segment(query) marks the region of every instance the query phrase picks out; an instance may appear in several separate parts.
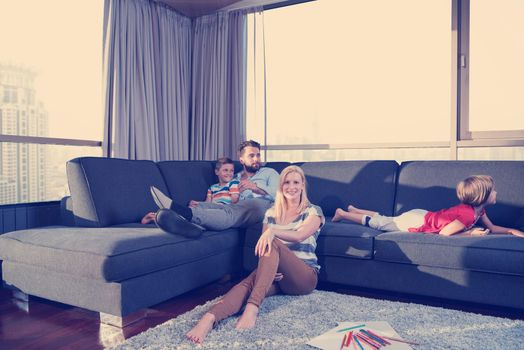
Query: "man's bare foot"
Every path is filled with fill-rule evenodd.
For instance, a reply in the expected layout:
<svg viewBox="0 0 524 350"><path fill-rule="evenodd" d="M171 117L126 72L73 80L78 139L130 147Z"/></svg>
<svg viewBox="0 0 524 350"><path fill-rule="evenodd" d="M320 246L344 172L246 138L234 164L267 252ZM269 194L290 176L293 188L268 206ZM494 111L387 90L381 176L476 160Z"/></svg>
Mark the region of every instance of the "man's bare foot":
<svg viewBox="0 0 524 350"><path fill-rule="evenodd" d="M243 313L240 317L236 324L236 329L250 329L254 327L257 319L258 313L259 308L255 305L250 303L247 303Z"/></svg>
<svg viewBox="0 0 524 350"><path fill-rule="evenodd" d="M186 332L186 337L191 341L198 344L202 344L204 339L212 328L215 321L215 317L212 313L207 313L202 316L197 325L192 328L187 334Z"/></svg>
<svg viewBox="0 0 524 350"><path fill-rule="evenodd" d="M337 222L343 219L343 216L344 210L340 208L337 208L335 214L332 219L331 221L333 222Z"/></svg>

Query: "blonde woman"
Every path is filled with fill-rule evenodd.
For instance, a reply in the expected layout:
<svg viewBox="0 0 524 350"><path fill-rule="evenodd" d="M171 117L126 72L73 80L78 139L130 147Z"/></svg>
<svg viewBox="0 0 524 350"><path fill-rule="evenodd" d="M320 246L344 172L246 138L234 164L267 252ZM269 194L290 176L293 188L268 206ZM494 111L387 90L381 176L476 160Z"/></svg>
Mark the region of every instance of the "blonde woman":
<svg viewBox="0 0 524 350"><path fill-rule="evenodd" d="M249 276L235 286L202 317L196 326L191 329L186 335L188 339L196 343L202 343L213 325L226 318L239 312L245 304L245 309L235 325L237 329L254 328L259 308L265 297L279 293L294 295L302 295L311 293L317 285L317 275L320 268L315 254L316 240L325 221L322 211L319 207L310 203L307 196L305 175L299 166L288 166L281 172L279 184L274 205L265 214L263 225L263 231L255 247L255 255L259 257L258 266Z"/></svg>

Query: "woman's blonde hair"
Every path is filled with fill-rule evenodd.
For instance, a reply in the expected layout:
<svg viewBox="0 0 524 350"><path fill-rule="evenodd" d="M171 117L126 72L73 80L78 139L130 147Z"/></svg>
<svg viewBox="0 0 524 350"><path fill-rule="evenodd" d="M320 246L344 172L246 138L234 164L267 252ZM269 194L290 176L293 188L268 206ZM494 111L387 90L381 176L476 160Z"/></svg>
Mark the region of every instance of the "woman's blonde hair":
<svg viewBox="0 0 524 350"><path fill-rule="evenodd" d="M299 166L291 165L282 170L279 180L279 186L277 190L274 206L275 210L275 218L278 223L282 217L287 210L287 202L283 194L283 188L284 182L287 176L292 173L298 173L301 177L304 184L304 188L301 193L299 205L297 209L298 212L302 212L310 203L307 196L306 183L306 178L303 171Z"/></svg>
<svg viewBox="0 0 524 350"><path fill-rule="evenodd" d="M457 196L462 203L470 205L476 207L483 205L488 199L490 195L494 188L494 182L492 177L488 175L473 175L458 183L456 189Z"/></svg>

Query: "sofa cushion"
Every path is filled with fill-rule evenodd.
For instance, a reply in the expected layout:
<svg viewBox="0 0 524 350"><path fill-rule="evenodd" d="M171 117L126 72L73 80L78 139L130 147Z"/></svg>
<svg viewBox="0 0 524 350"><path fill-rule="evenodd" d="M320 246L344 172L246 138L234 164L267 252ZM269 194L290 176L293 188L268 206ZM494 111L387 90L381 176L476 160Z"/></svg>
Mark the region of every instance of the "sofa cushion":
<svg viewBox="0 0 524 350"><path fill-rule="evenodd" d="M524 239L506 235L470 236L444 236L435 234L396 232L389 232L375 237L375 260L382 261L465 270L518 275L524 277Z"/></svg>
<svg viewBox="0 0 524 350"><path fill-rule="evenodd" d="M160 170L165 180L171 196L175 202L181 205L186 205L191 200L205 201L207 190L210 186L218 181L214 171L215 162L211 161L165 161L157 163Z"/></svg>
<svg viewBox="0 0 524 350"><path fill-rule="evenodd" d="M0 259L30 265L39 266L55 272L64 273L84 278L89 278L106 281L119 281L199 260L232 249L239 249L239 232L232 229L220 232L206 231L200 239L188 239L180 236L167 234L152 225L147 226L127 225L128 227L94 228L83 228L61 227L35 229L11 232L0 236Z"/></svg>
<svg viewBox="0 0 524 350"><path fill-rule="evenodd" d="M402 163L399 171L395 210L396 215L415 208L419 208L434 211L449 207L459 203L455 189L458 182L471 175L485 174L493 177L497 193L497 204L486 207L487 213L492 222L498 225L517 228L524 226L524 174L524 162L518 161L414 161Z"/></svg>
<svg viewBox="0 0 524 350"><path fill-rule="evenodd" d="M78 226L97 227L102 227L131 222L139 222L145 213L158 210L148 189L152 184L161 190L167 192L167 188L156 164L150 161L130 160L107 158L83 157L71 160L67 164L67 174L69 186L73 202L73 210L75 217L75 221Z"/></svg>
<svg viewBox="0 0 524 350"><path fill-rule="evenodd" d="M331 256L362 259L372 259L374 247L373 238L383 232L371 228L349 223L342 222L332 223L328 217L325 224L322 228L317 243L316 253L318 257L325 256ZM260 236L262 229L262 224L251 225L246 231L244 246L244 269L249 270L255 268L257 259L253 257L254 252L254 248Z"/></svg>
<svg viewBox="0 0 524 350"><path fill-rule="evenodd" d="M333 223L329 221L324 225L318 238L318 242L316 252L318 256L331 256L346 257L364 259L373 259L374 237L383 232L371 228L355 224L342 222Z"/></svg>
<svg viewBox="0 0 524 350"><path fill-rule="evenodd" d="M320 206L326 216L333 216L337 208L347 208L348 204L367 209L378 211L386 215L392 215L395 190L395 180L398 164L394 161L334 161L326 162L295 163L305 171L308 183L308 195L311 202Z"/></svg>

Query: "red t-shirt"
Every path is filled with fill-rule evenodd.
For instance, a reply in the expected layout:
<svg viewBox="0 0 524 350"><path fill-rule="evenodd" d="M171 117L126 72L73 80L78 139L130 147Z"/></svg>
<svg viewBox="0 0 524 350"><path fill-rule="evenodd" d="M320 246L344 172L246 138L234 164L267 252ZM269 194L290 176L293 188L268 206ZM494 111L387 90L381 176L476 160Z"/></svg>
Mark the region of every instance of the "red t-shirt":
<svg viewBox="0 0 524 350"><path fill-rule="evenodd" d="M460 221L465 226L465 230L471 228L481 216L485 214L484 208L478 216L475 216L475 211L472 206L465 204L459 204L459 205L446 209L435 212L428 212L425 216L424 224L422 226L414 228L409 228L409 232L423 232L438 233L443 227L456 220Z"/></svg>

